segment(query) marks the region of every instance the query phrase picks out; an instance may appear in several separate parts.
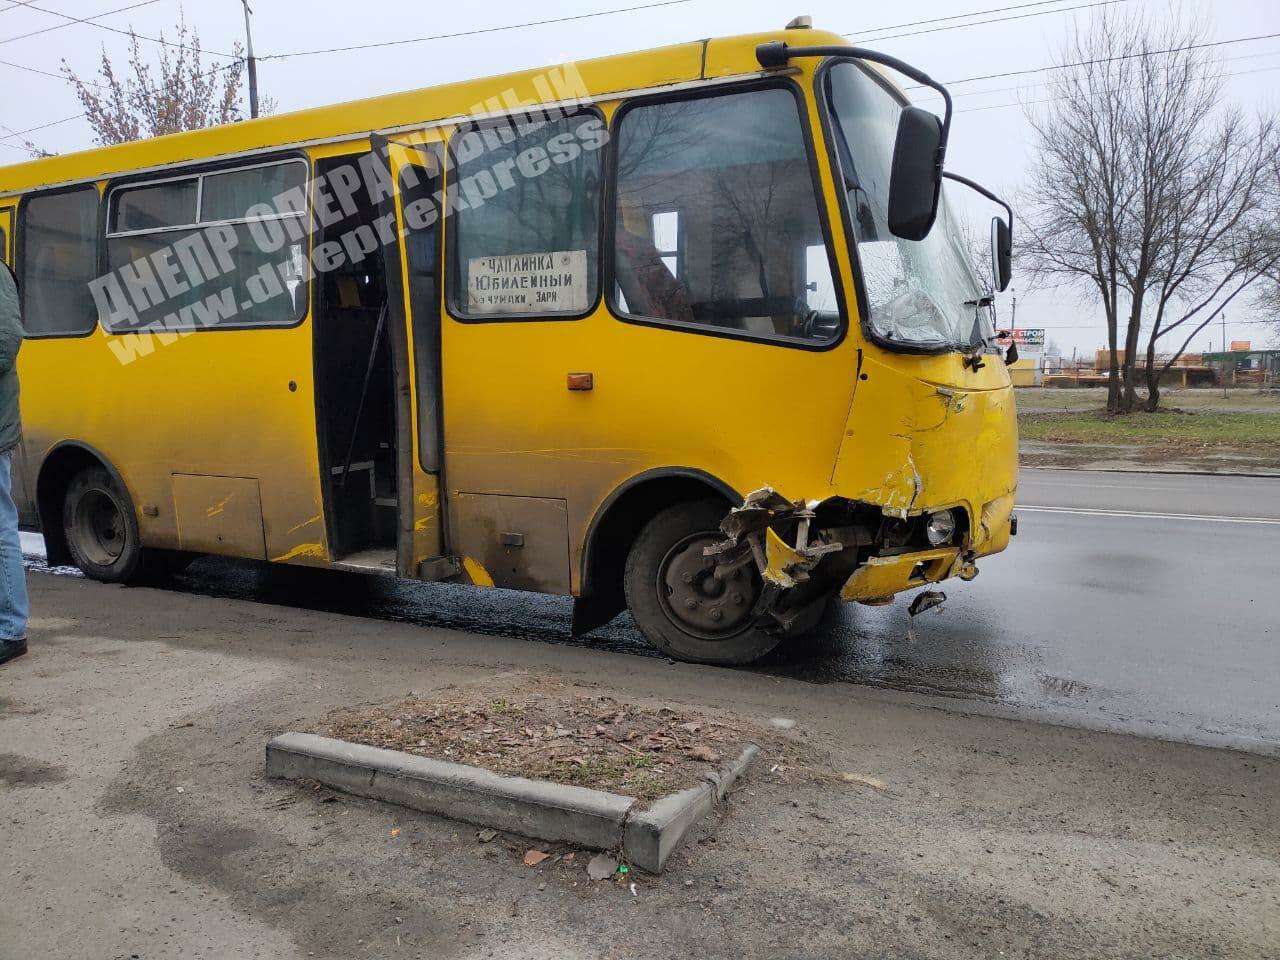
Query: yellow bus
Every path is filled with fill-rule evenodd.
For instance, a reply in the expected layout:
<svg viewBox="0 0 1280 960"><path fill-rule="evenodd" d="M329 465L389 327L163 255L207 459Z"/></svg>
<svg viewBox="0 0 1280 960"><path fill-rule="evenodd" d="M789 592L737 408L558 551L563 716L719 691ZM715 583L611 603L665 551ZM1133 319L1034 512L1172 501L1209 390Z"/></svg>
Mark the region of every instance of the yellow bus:
<svg viewBox="0 0 1280 960"><path fill-rule="evenodd" d="M976 559L1005 549L1015 525L1016 425L1010 381L989 310L993 291L1007 284L1011 214L993 219L993 277L978 277L942 185L952 109L944 88L911 66L795 21L783 31L699 42L405 93L35 161L0 169L0 249L19 275L26 339L20 358L24 435L14 483L25 523L43 533L50 564L74 564L96 580L127 583L206 554L573 596L575 632L587 632L628 608L648 640L675 658L712 663L746 663L817 624L834 600L886 603L898 592L977 572ZM947 99L942 117L909 105L895 77L933 86Z"/></svg>

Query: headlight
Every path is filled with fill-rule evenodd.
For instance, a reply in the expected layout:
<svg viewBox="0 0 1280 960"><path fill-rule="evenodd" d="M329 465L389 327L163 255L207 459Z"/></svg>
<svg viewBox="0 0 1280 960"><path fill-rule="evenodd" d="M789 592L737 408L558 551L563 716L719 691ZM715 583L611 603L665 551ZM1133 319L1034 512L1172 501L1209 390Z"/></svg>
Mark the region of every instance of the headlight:
<svg viewBox="0 0 1280 960"><path fill-rule="evenodd" d="M926 524L926 536L929 544L936 547L951 542L954 537L956 529L956 519L953 511L947 510L930 514Z"/></svg>

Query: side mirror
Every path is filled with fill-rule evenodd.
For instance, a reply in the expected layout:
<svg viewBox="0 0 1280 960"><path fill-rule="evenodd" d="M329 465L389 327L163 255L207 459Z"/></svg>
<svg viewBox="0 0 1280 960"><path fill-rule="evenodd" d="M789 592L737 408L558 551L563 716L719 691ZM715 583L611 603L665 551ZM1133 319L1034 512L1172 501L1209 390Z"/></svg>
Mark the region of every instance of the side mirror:
<svg viewBox="0 0 1280 960"><path fill-rule="evenodd" d="M6 263L0 260L0 325L12 329L22 329L20 302L16 277Z"/></svg>
<svg viewBox="0 0 1280 960"><path fill-rule="evenodd" d="M908 106L900 114L892 163L888 208L888 227L895 236L912 241L923 240L929 233L936 218L941 189L941 166L939 158L943 135L942 123L937 116L927 110Z"/></svg>
<svg viewBox="0 0 1280 960"><path fill-rule="evenodd" d="M998 217L993 217L991 227L991 249L993 282L998 293L1007 289L1011 279L1012 234L1009 224Z"/></svg>

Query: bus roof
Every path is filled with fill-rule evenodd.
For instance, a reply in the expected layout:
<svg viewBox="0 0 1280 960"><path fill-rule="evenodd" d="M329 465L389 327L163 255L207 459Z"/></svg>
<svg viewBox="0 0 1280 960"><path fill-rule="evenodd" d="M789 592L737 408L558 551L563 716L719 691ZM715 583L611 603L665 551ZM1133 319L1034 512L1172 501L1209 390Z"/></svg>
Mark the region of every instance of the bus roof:
<svg viewBox="0 0 1280 960"><path fill-rule="evenodd" d="M829 32L801 29L713 39L397 93L46 158L0 168L0 197L39 189L220 158L334 142L362 140L372 131L390 132L496 112L508 112L514 103L552 103L563 100L604 99L633 90L661 88L762 72L754 56L757 44L782 39L796 45L844 45L844 38Z"/></svg>

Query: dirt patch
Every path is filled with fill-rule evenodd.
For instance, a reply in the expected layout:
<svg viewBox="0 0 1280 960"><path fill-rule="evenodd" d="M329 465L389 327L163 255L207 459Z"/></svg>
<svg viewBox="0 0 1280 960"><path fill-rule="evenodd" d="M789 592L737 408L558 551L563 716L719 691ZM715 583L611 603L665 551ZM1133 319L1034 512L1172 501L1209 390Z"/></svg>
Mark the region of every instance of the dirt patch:
<svg viewBox="0 0 1280 960"><path fill-rule="evenodd" d="M31 787L60 782L68 778L65 768L33 758L9 753L0 753L0 786Z"/></svg>
<svg viewBox="0 0 1280 960"><path fill-rule="evenodd" d="M816 756L768 729L675 706L631 704L615 697L539 681L524 685L521 690L496 697L491 691L463 690L429 698L413 696L395 702L336 711L312 732L343 740L486 768L499 773L611 791L646 802L697 784L701 777L737 757L747 742L760 744L782 770L813 775Z"/></svg>

